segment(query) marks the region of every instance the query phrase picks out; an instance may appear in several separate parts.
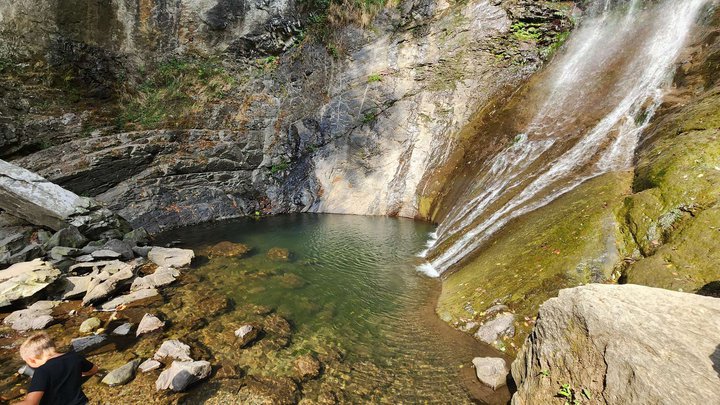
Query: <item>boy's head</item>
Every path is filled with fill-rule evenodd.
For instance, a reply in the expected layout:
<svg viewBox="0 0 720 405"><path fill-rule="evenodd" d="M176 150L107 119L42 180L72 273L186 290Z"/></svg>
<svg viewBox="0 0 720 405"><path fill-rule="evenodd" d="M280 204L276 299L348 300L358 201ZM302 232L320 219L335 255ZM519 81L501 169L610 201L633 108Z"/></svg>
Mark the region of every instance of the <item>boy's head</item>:
<svg viewBox="0 0 720 405"><path fill-rule="evenodd" d="M29 337L20 347L20 354L24 361L32 368L36 368L42 365L47 361L48 357L56 352L55 344L52 338L47 333L41 332Z"/></svg>

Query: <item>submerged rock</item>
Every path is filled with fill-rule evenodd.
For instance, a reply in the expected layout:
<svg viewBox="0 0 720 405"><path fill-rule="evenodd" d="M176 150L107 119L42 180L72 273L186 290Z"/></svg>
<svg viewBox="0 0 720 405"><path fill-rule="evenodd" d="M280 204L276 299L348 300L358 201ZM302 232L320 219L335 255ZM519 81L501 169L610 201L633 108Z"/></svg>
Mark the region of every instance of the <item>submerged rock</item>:
<svg viewBox="0 0 720 405"><path fill-rule="evenodd" d="M227 241L223 241L214 245L208 249L208 257L242 257L249 253L251 249L247 245L240 243L235 243Z"/></svg>
<svg viewBox="0 0 720 405"><path fill-rule="evenodd" d="M290 251L285 248L274 247L269 250L266 255L270 260L277 261L289 261L290 257Z"/></svg>
<svg viewBox="0 0 720 405"><path fill-rule="evenodd" d="M250 324L245 324L238 329L233 333L237 336L240 342L240 346L244 347L256 340L259 334L260 330L257 326Z"/></svg>
<svg viewBox="0 0 720 405"><path fill-rule="evenodd" d="M103 334L93 335L77 338L71 340L71 346L74 351L80 352L101 346L106 342L107 336Z"/></svg>
<svg viewBox="0 0 720 405"><path fill-rule="evenodd" d="M211 364L206 361L174 361L169 368L161 373L156 382L156 389L161 390L170 389L174 391L183 391L190 385L209 376L211 369Z"/></svg>
<svg viewBox="0 0 720 405"><path fill-rule="evenodd" d="M146 313L140 322L136 331L136 337L142 334L148 333L159 329L165 326L165 322L161 320L156 316L151 314ZM141 290L142 292L151 290Z"/></svg>
<svg viewBox="0 0 720 405"><path fill-rule="evenodd" d="M19 300L31 297L47 287L60 277L61 272L49 263L39 259L29 262L19 263L11 266L7 269L0 271L0 307L7 306Z"/></svg>
<svg viewBox="0 0 720 405"><path fill-rule="evenodd" d="M513 337L515 333L514 321L515 317L513 314L505 313L500 315L480 326L475 334L475 337L484 342L490 344L492 344L504 337Z"/></svg>
<svg viewBox="0 0 720 405"><path fill-rule="evenodd" d="M153 247L148 254L148 259L161 267L170 267L181 268L189 265L194 257L194 252L188 249Z"/></svg>
<svg viewBox="0 0 720 405"><path fill-rule="evenodd" d="M503 358L480 357L476 357L472 361L476 371L476 375L479 381L495 390L499 387L506 385L506 381L510 371L507 363Z"/></svg>
<svg viewBox="0 0 720 405"><path fill-rule="evenodd" d="M89 333L100 327L101 323L100 319L96 317L91 317L82 322L78 330L82 333Z"/></svg>
<svg viewBox="0 0 720 405"><path fill-rule="evenodd" d="M153 357L154 360L162 360L168 358L181 361L190 361L194 360L190 356L191 349L188 345L183 343L178 340L167 340L162 343L160 347L156 352Z"/></svg>
<svg viewBox="0 0 720 405"><path fill-rule="evenodd" d="M121 336L125 336L129 334L131 332L133 325L132 323L127 322L115 328L112 332L112 334Z"/></svg>
<svg viewBox="0 0 720 405"><path fill-rule="evenodd" d="M264 404L285 405L294 404L298 401L299 390L297 384L290 378L278 378L252 377L247 379L246 385L241 388L237 394L237 400L239 403L256 404Z"/></svg>
<svg viewBox="0 0 720 405"><path fill-rule="evenodd" d="M111 371L103 378L101 382L110 386L114 386L127 384L134 376L137 369L140 364L141 360L139 359L135 359L118 368Z"/></svg>
<svg viewBox="0 0 720 405"><path fill-rule="evenodd" d="M613 404L639 403L660 404L720 403L720 391L718 387L718 371L720 367L720 299L635 285L608 285L593 284L561 291L558 297L546 301L541 307L536 325L512 366L512 374L518 388L511 401L515 405L544 403L556 395L560 387L552 382L567 384L578 395L586 393L594 403Z"/></svg>
<svg viewBox="0 0 720 405"><path fill-rule="evenodd" d="M311 355L306 355L299 357L295 360L294 365L295 369L299 376L300 380L304 381L308 380L313 379L319 376L321 371L321 364L316 358Z"/></svg>

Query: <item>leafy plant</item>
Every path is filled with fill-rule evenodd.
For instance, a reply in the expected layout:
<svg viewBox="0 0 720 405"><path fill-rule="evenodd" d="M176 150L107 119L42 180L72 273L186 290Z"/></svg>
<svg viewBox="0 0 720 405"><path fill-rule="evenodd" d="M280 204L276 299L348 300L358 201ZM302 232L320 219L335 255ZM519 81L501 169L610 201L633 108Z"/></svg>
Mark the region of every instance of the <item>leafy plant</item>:
<svg viewBox="0 0 720 405"><path fill-rule="evenodd" d="M373 83L382 81L382 76L379 74L372 74L367 78L368 83Z"/></svg>
<svg viewBox="0 0 720 405"><path fill-rule="evenodd" d="M580 398L576 395L576 390L569 385L571 384L562 384L560 389L557 394L557 396L565 399L565 405L579 405L581 402ZM583 389L583 392L587 391Z"/></svg>

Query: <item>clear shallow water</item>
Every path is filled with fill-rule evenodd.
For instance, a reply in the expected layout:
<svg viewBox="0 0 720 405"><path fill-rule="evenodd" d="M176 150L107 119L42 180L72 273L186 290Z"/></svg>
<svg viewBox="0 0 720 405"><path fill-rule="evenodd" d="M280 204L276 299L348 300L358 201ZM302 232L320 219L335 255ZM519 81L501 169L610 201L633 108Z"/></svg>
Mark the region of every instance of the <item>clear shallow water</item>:
<svg viewBox="0 0 720 405"><path fill-rule="evenodd" d="M415 256L424 246L432 225L411 220L369 217L305 214L224 222L183 229L164 236L165 241L176 239L202 255L211 246L220 241L243 243L253 250L244 258L200 257L193 273L229 297L236 309L221 317L220 323L232 325L245 319L248 305L267 306L291 322L294 331L289 346L272 353L252 354L252 349L239 356L231 346L227 355L254 375L279 376L292 374L292 359L299 353L312 353L321 357L331 351L341 352L341 360L326 361L322 377L303 384L303 393L312 398L315 393L331 390L344 401L461 403L466 402L505 403L508 391L492 392L481 387L474 377L470 362L474 356L499 355L470 337L454 330L437 318L434 312L434 302L439 290L439 281L418 273L415 269L419 259ZM265 252L274 247L290 249L292 259L287 262L270 261Z"/></svg>

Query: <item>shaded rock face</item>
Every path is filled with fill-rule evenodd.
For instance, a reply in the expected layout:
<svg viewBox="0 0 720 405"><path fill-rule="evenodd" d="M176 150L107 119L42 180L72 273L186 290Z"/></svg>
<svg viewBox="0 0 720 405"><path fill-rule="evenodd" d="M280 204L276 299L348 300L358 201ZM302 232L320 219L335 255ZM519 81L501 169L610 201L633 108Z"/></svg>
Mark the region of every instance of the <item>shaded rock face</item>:
<svg viewBox="0 0 720 405"><path fill-rule="evenodd" d="M619 286L592 284L586 286L562 290L557 298L553 298L541 306L538 321L518 357L512 364L512 374L519 389L512 399L512 405L546 403L552 401L563 384L568 384L577 399L584 389L594 402L606 404L624 404L632 402L665 404L688 403L720 403L718 363L720 365L720 322L720 300L713 298L634 285ZM681 390L677 387L693 387L688 390Z"/></svg>
<svg viewBox="0 0 720 405"><path fill-rule="evenodd" d="M26 0L3 6L8 37L27 23L25 15L34 15L47 26L27 35L40 41L7 42L7 54L36 55L58 36L72 52L57 52L57 66L84 67L77 55L90 55L88 65L99 69L80 69L75 77L117 77L114 89L133 81L119 79L129 75L140 83L145 77L133 74L140 61L163 61L167 54L218 58L235 83L211 103L193 105L196 117L176 117L160 128L209 128L205 130L159 130L157 124L135 119L128 127L155 131L126 133L112 127L119 104L108 100L107 112L96 107L78 127L92 129L82 136L51 137L52 129L42 132L41 150L19 162L77 193L94 196L132 222L153 232L174 226L248 215L256 212L277 213L302 211L414 216L420 211L417 196L425 172L442 164L456 141L454 136L480 107L510 91L537 68L560 33L570 28L571 5L512 1L491 2L483 0L460 4L406 1L401 6L382 9L369 30L350 25L334 27L330 45L300 34L307 16L293 0L276 0L269 2L184 0L176 2L143 2L131 8L133 2L106 6L83 4L87 13L79 13L65 3L43 9ZM522 41L511 31L513 21L529 20L541 27L544 37L537 41ZM262 55L281 55L262 63L252 58ZM104 16L103 32L98 34L100 16ZM54 10L53 18L41 18Z"/></svg>

